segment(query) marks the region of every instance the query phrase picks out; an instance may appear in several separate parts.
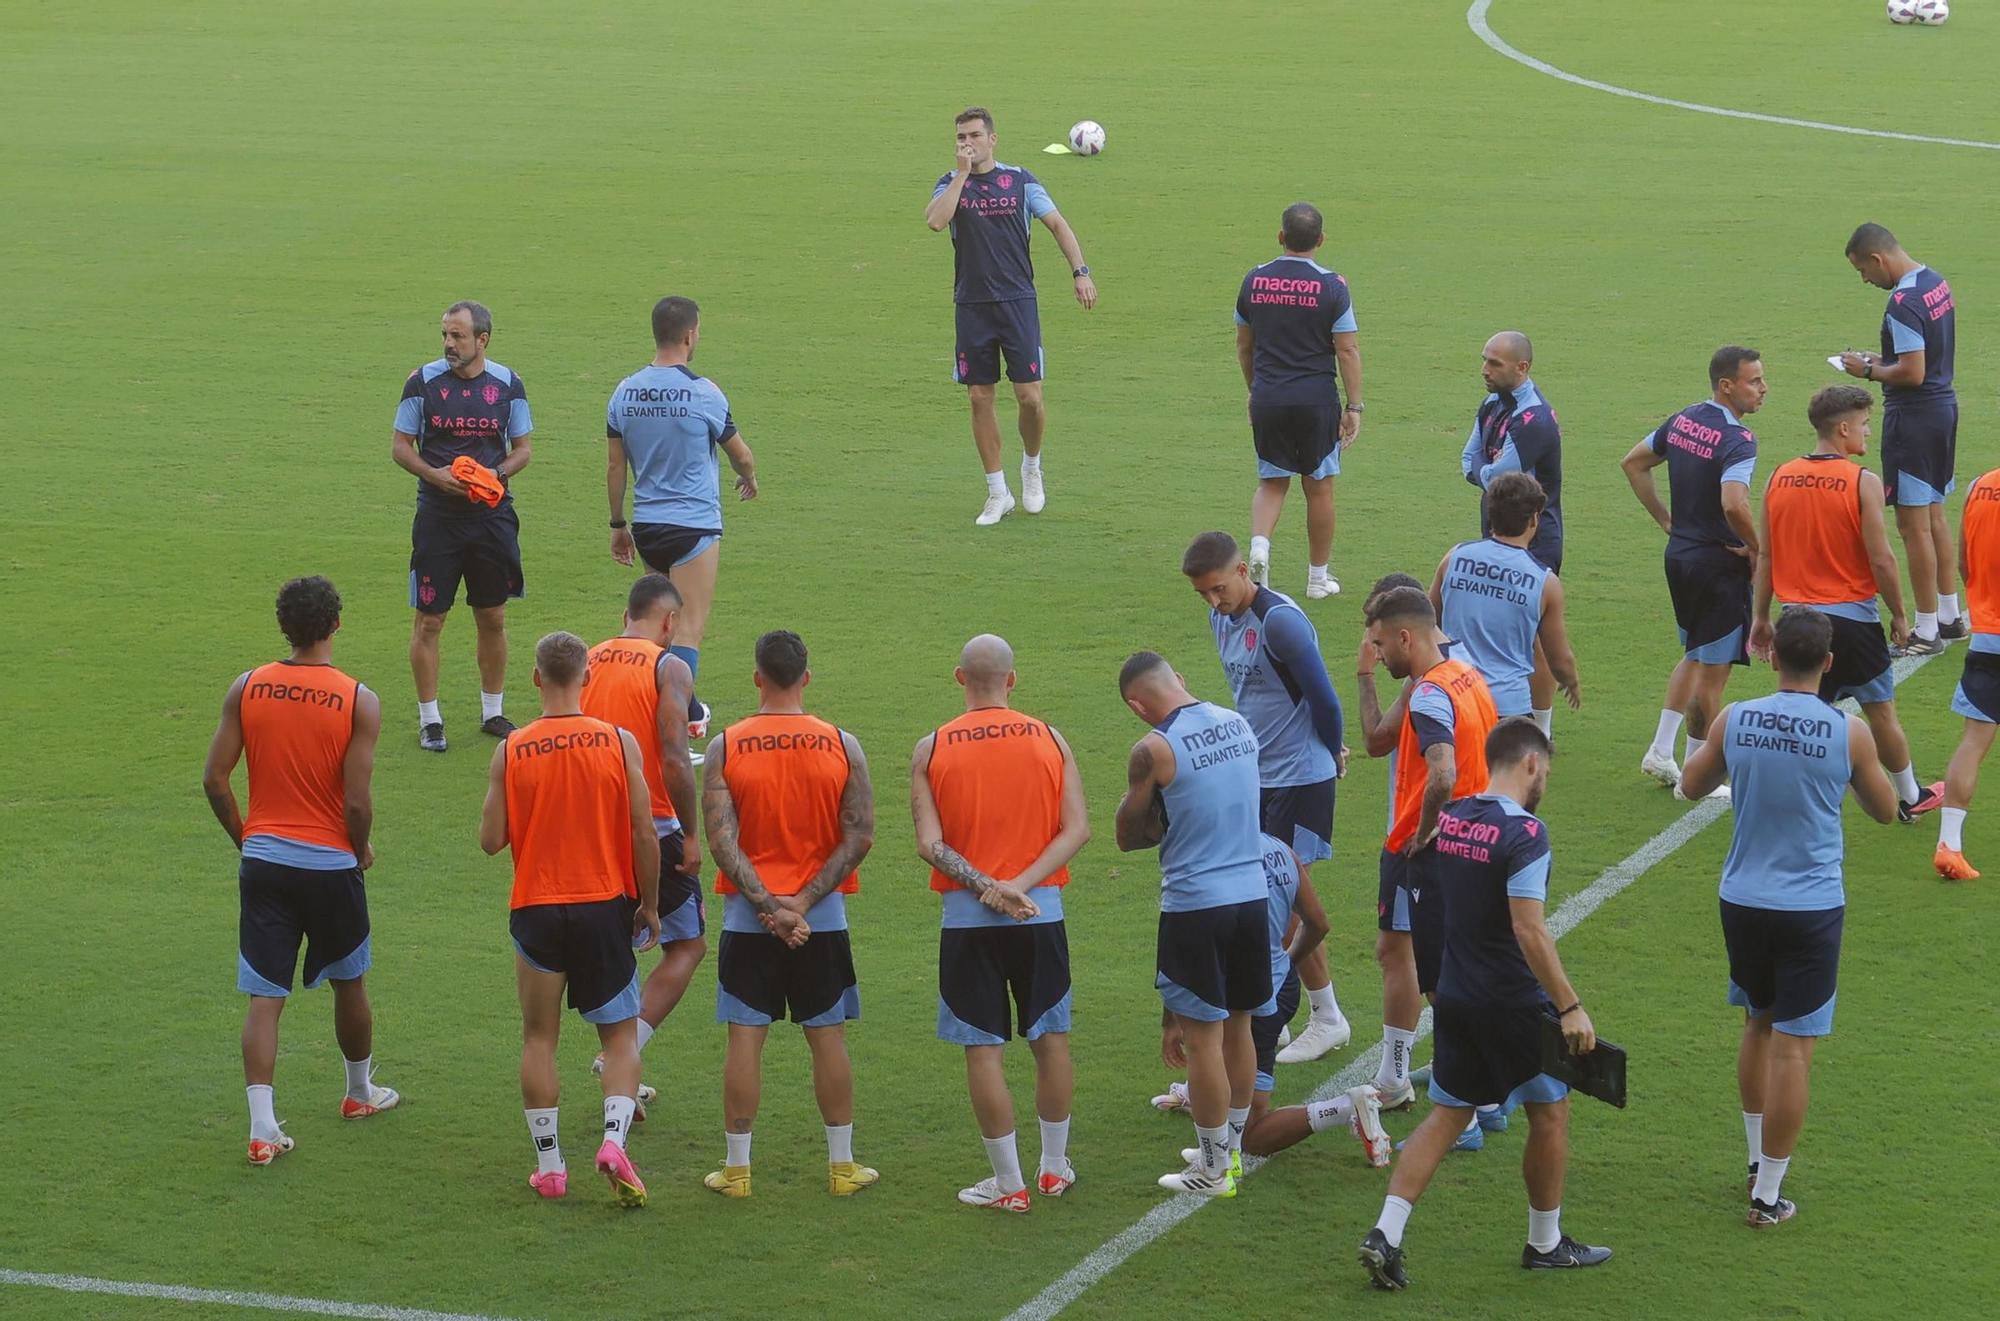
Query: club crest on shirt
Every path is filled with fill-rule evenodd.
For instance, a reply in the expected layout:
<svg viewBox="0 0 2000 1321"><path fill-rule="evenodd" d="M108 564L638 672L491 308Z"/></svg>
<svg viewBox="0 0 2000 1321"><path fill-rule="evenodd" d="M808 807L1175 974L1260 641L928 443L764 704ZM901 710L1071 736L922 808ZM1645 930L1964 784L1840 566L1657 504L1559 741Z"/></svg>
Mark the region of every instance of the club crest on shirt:
<svg viewBox="0 0 2000 1321"><path fill-rule="evenodd" d="M500 392L497 384L489 383L483 388L482 395L483 401L489 406L497 404L500 398Z"/></svg>
<svg viewBox="0 0 2000 1321"><path fill-rule="evenodd" d="M1245 635L1245 646L1247 650L1254 650L1257 644L1258 634L1256 629L1253 627L1246 630Z"/></svg>

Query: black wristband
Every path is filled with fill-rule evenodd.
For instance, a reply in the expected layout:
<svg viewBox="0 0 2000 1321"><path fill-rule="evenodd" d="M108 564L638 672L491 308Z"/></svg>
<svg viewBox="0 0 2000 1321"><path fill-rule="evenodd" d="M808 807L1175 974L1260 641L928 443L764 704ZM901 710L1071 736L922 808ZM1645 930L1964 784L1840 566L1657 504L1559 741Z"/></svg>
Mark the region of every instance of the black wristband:
<svg viewBox="0 0 2000 1321"><path fill-rule="evenodd" d="M620 518L611 519L609 525L611 529L616 530L627 528L627 520Z"/></svg>
<svg viewBox="0 0 2000 1321"><path fill-rule="evenodd" d="M1864 378L1873 381L1873 364L1868 362L1864 362Z"/></svg>
<svg viewBox="0 0 2000 1321"><path fill-rule="evenodd" d="M1580 1000L1567 1008L1559 1010L1559 1018L1565 1016L1582 1008Z"/></svg>

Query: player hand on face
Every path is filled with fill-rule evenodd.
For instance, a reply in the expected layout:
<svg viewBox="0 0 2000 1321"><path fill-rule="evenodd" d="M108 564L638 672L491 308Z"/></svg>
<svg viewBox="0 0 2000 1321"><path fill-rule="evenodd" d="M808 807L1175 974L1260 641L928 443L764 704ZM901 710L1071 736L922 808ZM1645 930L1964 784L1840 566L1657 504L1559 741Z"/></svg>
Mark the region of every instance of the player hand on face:
<svg viewBox="0 0 2000 1321"><path fill-rule="evenodd" d="M621 527L610 530L610 550L615 562L623 566L630 567L635 563L635 546L629 528Z"/></svg>
<svg viewBox="0 0 2000 1321"><path fill-rule="evenodd" d="M1581 1007L1577 1006L1561 1017L1560 1024L1565 1041L1573 1055L1587 1054L1594 1050L1596 1042L1594 1027L1588 1015Z"/></svg>
<svg viewBox="0 0 2000 1321"><path fill-rule="evenodd" d="M973 149L967 144L962 143L957 146L954 167L955 172L963 176L968 175L972 172L975 160Z"/></svg>
<svg viewBox="0 0 2000 1321"><path fill-rule="evenodd" d="M651 949L658 944L660 933L660 920L655 907L642 904L635 911L633 921L633 935L636 949L642 951Z"/></svg>

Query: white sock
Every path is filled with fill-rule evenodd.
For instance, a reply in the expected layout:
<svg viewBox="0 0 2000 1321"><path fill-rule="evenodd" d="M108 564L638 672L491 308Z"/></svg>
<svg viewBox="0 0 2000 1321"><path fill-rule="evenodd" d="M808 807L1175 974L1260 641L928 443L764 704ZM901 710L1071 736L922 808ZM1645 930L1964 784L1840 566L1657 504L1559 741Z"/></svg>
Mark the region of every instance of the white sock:
<svg viewBox="0 0 2000 1321"><path fill-rule="evenodd" d="M853 1127L852 1122L842 1125L825 1125L825 1132L828 1150L829 1164L853 1163L852 1143Z"/></svg>
<svg viewBox="0 0 2000 1321"><path fill-rule="evenodd" d="M1036 455L1024 455L1022 466L1023 474L1035 474L1040 472L1040 456Z"/></svg>
<svg viewBox="0 0 2000 1321"><path fill-rule="evenodd" d="M1475 1112L1475 1118L1479 1115L1488 1115L1497 1112L1500 1108L1498 1104L1487 1104L1477 1106Z"/></svg>
<svg viewBox="0 0 2000 1321"><path fill-rule="evenodd" d="M1690 734L1685 741L1685 749L1683 763L1691 759L1704 747L1706 742L1705 738L1698 738Z"/></svg>
<svg viewBox="0 0 2000 1321"><path fill-rule="evenodd" d="M1268 538L1254 535L1251 539L1251 558L1268 560L1270 551L1270 542Z"/></svg>
<svg viewBox="0 0 2000 1321"><path fill-rule="evenodd" d="M1920 790L1914 772L1913 763L1899 770L1889 772L1901 801L1906 804L1916 802L1920 795Z"/></svg>
<svg viewBox="0 0 2000 1321"><path fill-rule="evenodd" d="M1413 1209L1412 1203L1393 1194L1385 1198L1382 1210L1375 1227L1384 1234L1391 1246L1400 1246L1407 1222Z"/></svg>
<svg viewBox="0 0 2000 1321"><path fill-rule="evenodd" d="M1001 1193L1010 1193L1026 1188L1020 1165L1015 1132L1011 1131L1001 1137L982 1139L995 1178Z"/></svg>
<svg viewBox="0 0 2000 1321"><path fill-rule="evenodd" d="M1915 615L1914 634L1929 641L1937 636L1939 615L1935 612L1926 612L1918 611Z"/></svg>
<svg viewBox="0 0 2000 1321"><path fill-rule="evenodd" d="M419 717L420 725L442 723L438 702L434 700L419 702Z"/></svg>
<svg viewBox="0 0 2000 1321"><path fill-rule="evenodd" d="M1462 1132L1471 1132L1477 1128L1477 1118L1478 1112L1476 1108L1468 1117L1468 1121Z"/></svg>
<svg viewBox="0 0 2000 1321"><path fill-rule="evenodd" d="M1315 1102L1310 1101L1305 1104L1310 1130L1316 1133L1337 1127L1349 1127L1353 1119L1352 1102L1343 1094L1324 1101Z"/></svg>
<svg viewBox="0 0 2000 1321"><path fill-rule="evenodd" d="M1416 1038L1415 1031L1383 1025L1383 1052L1376 1083L1378 1090L1390 1093L1400 1092L1409 1084L1410 1058Z"/></svg>
<svg viewBox="0 0 2000 1321"><path fill-rule="evenodd" d="M358 1061L343 1059L346 1076L347 1097L364 1104L370 1101L371 1088L370 1077L372 1070L372 1055Z"/></svg>
<svg viewBox="0 0 2000 1321"><path fill-rule="evenodd" d="M1198 1157L1202 1171L1210 1177L1219 1177L1227 1171L1230 1161L1229 1125L1225 1125L1214 1128L1196 1126L1199 1150Z"/></svg>
<svg viewBox="0 0 2000 1321"><path fill-rule="evenodd" d="M1684 713L1668 710L1661 710L1654 740L1648 752L1671 758L1674 741L1679 732L1684 721Z"/></svg>
<svg viewBox="0 0 2000 1321"><path fill-rule="evenodd" d="M752 1134L748 1131L741 1133L725 1133L726 1151L725 1164L731 1167L747 1167L750 1163Z"/></svg>
<svg viewBox="0 0 2000 1321"><path fill-rule="evenodd" d="M281 1134L275 1117L272 1085L247 1085L246 1090L251 1123L250 1135L252 1139L274 1143Z"/></svg>
<svg viewBox="0 0 2000 1321"><path fill-rule="evenodd" d="M1311 1021L1334 1024L1344 1021L1344 1016L1338 1004L1334 988L1330 980L1326 986L1308 990L1307 995L1311 1007L1310 1016Z"/></svg>
<svg viewBox="0 0 2000 1321"><path fill-rule="evenodd" d="M985 476L988 491L990 496L1004 496L1007 492L1004 474L1000 472L988 472Z"/></svg>
<svg viewBox="0 0 2000 1321"><path fill-rule="evenodd" d="M1531 708L1531 717L1544 736L1548 736L1552 734L1553 707L1549 708Z"/></svg>
<svg viewBox="0 0 2000 1321"><path fill-rule="evenodd" d="M1229 1147L1232 1152L1240 1152L1242 1147L1242 1137L1249 1118L1250 1106L1239 1108L1230 1108L1227 1112L1227 1120Z"/></svg>
<svg viewBox="0 0 2000 1321"><path fill-rule="evenodd" d="M1937 616L1940 622L1948 624L1957 622L1961 615L1961 611L1958 594L1954 593L1949 595L1940 594Z"/></svg>
<svg viewBox="0 0 2000 1321"><path fill-rule="evenodd" d="M604 1100L604 1128L605 1138L621 1148L625 1147L631 1123L636 1111L636 1099L628 1096L606 1096Z"/></svg>
<svg viewBox="0 0 2000 1321"><path fill-rule="evenodd" d="M1760 1152L1758 1160L1758 1172L1752 1194L1754 1200L1770 1206L1778 1201L1783 1180L1787 1172L1791 1158L1776 1158Z"/></svg>
<svg viewBox="0 0 2000 1321"><path fill-rule="evenodd" d="M561 1173L566 1167L559 1145L558 1112L556 1107L543 1108L526 1108L524 1112L531 1137L536 1149L539 1173Z"/></svg>
<svg viewBox="0 0 2000 1321"><path fill-rule="evenodd" d="M1955 852L1962 852L1962 829L1968 810L1945 807L1940 810L1940 822L1939 845Z"/></svg>
<svg viewBox="0 0 2000 1321"><path fill-rule="evenodd" d="M1066 1158L1066 1150L1071 1120L1067 1117L1059 1121L1039 1120L1041 1141L1040 1169L1045 1172L1062 1173Z"/></svg>
<svg viewBox="0 0 2000 1321"><path fill-rule="evenodd" d="M644 1018L638 1018L636 1023L637 1048L642 1050L657 1031L655 1027L645 1022Z"/></svg>
<svg viewBox="0 0 2000 1321"><path fill-rule="evenodd" d="M1536 1210L1531 1204L1529 1211L1528 1245L1536 1251L1545 1253L1553 1249L1560 1241L1560 1207L1545 1211Z"/></svg>
<svg viewBox="0 0 2000 1321"><path fill-rule="evenodd" d="M480 694L481 703L482 721L498 716L503 715L504 693L489 693L482 690Z"/></svg>
<svg viewBox="0 0 2000 1321"><path fill-rule="evenodd" d="M1309 565L1309 581L1325 581L1330 575L1328 564Z"/></svg>
<svg viewBox="0 0 2000 1321"><path fill-rule="evenodd" d="M1761 1113L1753 1113L1745 1111L1742 1115L1745 1130L1749 1163L1756 1164L1760 1159L1763 1118Z"/></svg>

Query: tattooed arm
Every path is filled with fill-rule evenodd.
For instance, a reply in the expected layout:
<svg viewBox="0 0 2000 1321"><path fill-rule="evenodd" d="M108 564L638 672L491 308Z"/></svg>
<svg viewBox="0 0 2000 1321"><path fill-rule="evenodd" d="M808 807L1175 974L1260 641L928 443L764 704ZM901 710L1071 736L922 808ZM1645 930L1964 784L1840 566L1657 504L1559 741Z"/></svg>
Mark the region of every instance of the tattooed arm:
<svg viewBox="0 0 2000 1321"><path fill-rule="evenodd" d="M874 810L872 788L867 763L861 747L852 735L842 729L841 736L849 763L848 779L842 793L839 814L842 836L813 879L795 895L779 902L802 916L848 877L872 848L874 832Z"/></svg>
<svg viewBox="0 0 2000 1321"><path fill-rule="evenodd" d="M1038 908L1024 896L1017 896L1010 902L1002 885L975 866L944 841L942 823L928 775L935 735L926 735L915 747L912 754L911 811L918 856L953 881L977 894L986 905L1017 919L1036 915Z"/></svg>

